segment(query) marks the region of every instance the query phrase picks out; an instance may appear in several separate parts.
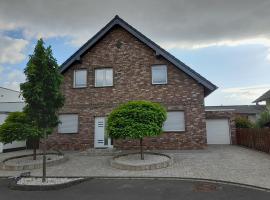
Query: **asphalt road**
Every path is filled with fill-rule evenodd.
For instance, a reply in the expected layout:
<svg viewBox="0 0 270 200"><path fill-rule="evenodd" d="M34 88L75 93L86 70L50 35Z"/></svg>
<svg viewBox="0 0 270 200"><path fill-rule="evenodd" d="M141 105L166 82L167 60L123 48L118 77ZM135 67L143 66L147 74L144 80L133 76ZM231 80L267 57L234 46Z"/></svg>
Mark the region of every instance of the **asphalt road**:
<svg viewBox="0 0 270 200"><path fill-rule="evenodd" d="M116 179L93 179L64 189L51 191L17 191L8 189L7 179L0 179L0 200L69 200L118 200L122 199L129 200L164 200L162 199L171 200L221 200L266 200L270 200L270 192L263 191L224 184L208 183L177 180L138 180Z"/></svg>

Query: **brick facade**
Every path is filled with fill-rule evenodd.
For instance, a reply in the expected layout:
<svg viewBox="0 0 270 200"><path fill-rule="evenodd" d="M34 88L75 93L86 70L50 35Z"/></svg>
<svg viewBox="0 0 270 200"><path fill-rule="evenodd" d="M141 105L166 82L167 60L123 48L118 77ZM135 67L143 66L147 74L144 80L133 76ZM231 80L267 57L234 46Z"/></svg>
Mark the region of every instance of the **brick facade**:
<svg viewBox="0 0 270 200"><path fill-rule="evenodd" d="M48 141L49 147L61 149L85 149L94 147L94 118L107 116L118 104L132 100L147 100L161 103L169 110L179 110L184 111L185 115L186 130L182 132L163 133L161 136L153 138L145 138L144 144L152 149L200 149L206 147L206 132L204 102L204 87L196 81L186 74L178 69L162 57L156 55L154 51L122 28L116 26L93 47L86 52L81 58L81 62L74 63L64 74L64 81L62 87L62 91L66 98L64 106L60 113L77 113L79 116L79 132L76 134L61 134L56 132L49 136ZM113 68L113 87L94 88L94 70L97 68L105 68L108 67ZM152 85L151 78L151 66L156 64L166 64L168 72L168 84L164 85ZM75 69L87 69L87 88L73 88L73 73ZM138 141L123 140L114 141L114 146L118 148L128 149L138 146Z"/></svg>
<svg viewBox="0 0 270 200"><path fill-rule="evenodd" d="M235 112L233 111L206 111L206 119L223 119L225 118L229 120L230 131L231 143L232 144L236 144L236 134L235 117L237 116Z"/></svg>

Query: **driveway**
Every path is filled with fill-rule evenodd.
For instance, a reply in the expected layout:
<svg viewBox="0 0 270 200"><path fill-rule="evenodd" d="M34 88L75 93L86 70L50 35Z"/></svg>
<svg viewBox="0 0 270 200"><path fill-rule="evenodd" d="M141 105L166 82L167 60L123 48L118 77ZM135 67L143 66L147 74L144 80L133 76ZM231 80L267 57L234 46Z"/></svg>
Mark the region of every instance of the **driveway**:
<svg viewBox="0 0 270 200"><path fill-rule="evenodd" d="M174 164L168 168L148 171L132 171L120 170L110 167L109 162L112 157L110 156L87 156L77 152L66 152L70 159L65 163L56 166L48 167L47 174L50 176L94 176L125 177L131 176L134 177L180 177L199 178L221 180L234 182L270 188L270 155L256 151L236 146L226 145L220 145L218 146L210 146L205 150L175 151L167 151L166 153L172 156L174 160ZM21 172L0 171L0 176L10 176L17 175ZM42 169L32 170L32 175L41 175ZM7 157L8 154L1 155L3 157ZM15 153L9 153L10 155Z"/></svg>
<svg viewBox="0 0 270 200"><path fill-rule="evenodd" d="M146 180L112 179L93 179L71 187L55 191L37 191L33 192L27 191L16 191L10 190L7 186L7 181L3 179L0 179L0 189L1 199L18 200L16 199L25 200L34 200L38 199L43 200L47 199L70 200L78 199L83 200L95 199L98 200L116 200L123 199L136 200L140 199L157 200L161 200L165 199L176 200L182 199L189 200L228 200L226 199L235 200L254 200L252 199L268 200L270 195L269 192L223 184L198 182L173 180Z"/></svg>

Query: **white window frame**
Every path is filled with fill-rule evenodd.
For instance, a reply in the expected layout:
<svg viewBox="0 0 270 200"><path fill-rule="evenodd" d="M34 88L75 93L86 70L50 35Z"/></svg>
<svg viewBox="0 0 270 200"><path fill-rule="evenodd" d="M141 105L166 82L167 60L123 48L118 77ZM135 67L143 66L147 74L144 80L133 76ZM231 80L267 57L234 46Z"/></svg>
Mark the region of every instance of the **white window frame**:
<svg viewBox="0 0 270 200"><path fill-rule="evenodd" d="M178 110L180 111L167 111L167 118L165 122L164 121L163 130L165 132L181 132L185 131L186 127L185 115L184 111ZM168 116L170 117L170 113L181 113L181 116L183 120L182 119L183 124L179 127L183 127L182 128L168 127L168 123L167 125L169 119ZM181 122L180 120L179 123Z"/></svg>
<svg viewBox="0 0 270 200"><path fill-rule="evenodd" d="M95 87L108 87L113 86L113 81L114 83L113 79L114 75L113 74L113 68L96 68L95 71ZM103 71L103 83L102 85L98 85L97 82L97 72L99 71ZM110 70L112 74L112 80L111 84L107 84L106 81L106 71L109 71Z"/></svg>
<svg viewBox="0 0 270 200"><path fill-rule="evenodd" d="M78 133L79 129L79 118L78 114L59 114L59 119L60 123L58 125L58 133L63 134L71 134ZM61 121L61 116L66 116L75 117L73 118L77 121L73 124L75 124L75 127L73 129L75 130L69 131L64 131L60 129L65 129L60 127L64 125L63 124Z"/></svg>
<svg viewBox="0 0 270 200"><path fill-rule="evenodd" d="M73 79L73 87L76 88L83 88L87 87L87 69L76 69L78 70L74 70ZM80 71L85 71L85 80L86 80L84 85L77 85L76 82L76 73Z"/></svg>
<svg viewBox="0 0 270 200"><path fill-rule="evenodd" d="M160 85L167 84L168 80L167 67L167 65L152 65L151 68L152 80L152 84L155 85ZM155 82L154 79L153 71L156 70L153 68L161 68L159 67L164 67L165 69L166 74L166 78L165 82Z"/></svg>

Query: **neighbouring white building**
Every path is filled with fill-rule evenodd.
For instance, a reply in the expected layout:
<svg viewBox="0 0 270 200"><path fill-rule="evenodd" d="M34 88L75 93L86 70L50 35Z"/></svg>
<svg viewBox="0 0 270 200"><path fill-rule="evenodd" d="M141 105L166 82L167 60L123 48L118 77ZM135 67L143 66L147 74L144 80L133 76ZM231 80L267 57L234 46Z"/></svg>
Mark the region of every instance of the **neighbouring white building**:
<svg viewBox="0 0 270 200"><path fill-rule="evenodd" d="M22 111L23 108L25 104L21 95L19 91L12 90L7 88L0 87L0 125L3 123L8 115L8 113L18 111ZM24 141L14 141L14 142L7 144L0 143L0 153L7 150L17 148L21 148L26 146L26 142Z"/></svg>

